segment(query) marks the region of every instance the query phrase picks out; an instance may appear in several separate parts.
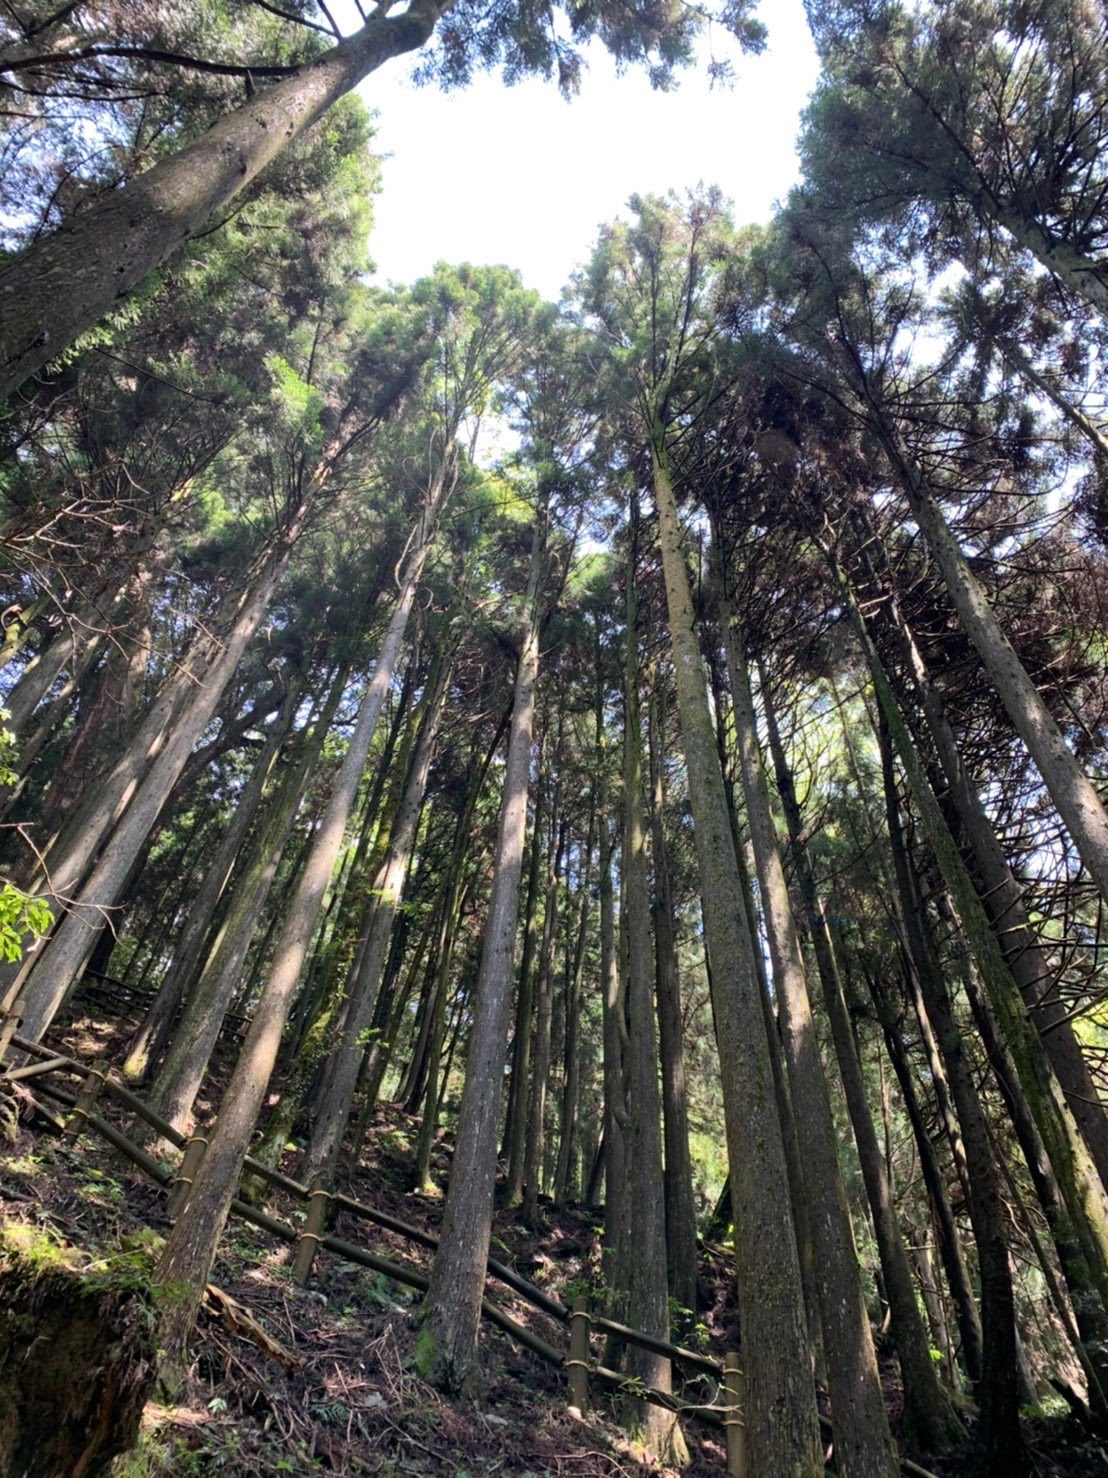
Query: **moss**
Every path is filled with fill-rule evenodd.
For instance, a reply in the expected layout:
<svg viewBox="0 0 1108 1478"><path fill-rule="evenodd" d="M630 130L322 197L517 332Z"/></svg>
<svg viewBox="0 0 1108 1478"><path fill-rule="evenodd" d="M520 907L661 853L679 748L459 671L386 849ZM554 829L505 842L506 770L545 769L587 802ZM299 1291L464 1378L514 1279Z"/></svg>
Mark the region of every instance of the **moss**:
<svg viewBox="0 0 1108 1478"><path fill-rule="evenodd" d="M426 1380L430 1379L435 1367L438 1353L438 1346L426 1320L420 1326L417 1337L414 1358L415 1367L420 1377Z"/></svg>

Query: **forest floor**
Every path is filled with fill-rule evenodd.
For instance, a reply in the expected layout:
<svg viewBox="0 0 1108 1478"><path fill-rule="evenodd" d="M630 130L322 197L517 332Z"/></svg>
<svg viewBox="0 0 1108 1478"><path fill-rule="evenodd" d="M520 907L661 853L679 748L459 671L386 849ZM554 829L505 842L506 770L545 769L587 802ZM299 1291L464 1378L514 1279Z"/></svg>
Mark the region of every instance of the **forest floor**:
<svg viewBox="0 0 1108 1478"><path fill-rule="evenodd" d="M488 1387L480 1403L446 1400L414 1374L416 1292L321 1250L308 1288L298 1287L290 1275L293 1248L244 1223L231 1221L211 1280L249 1316L239 1322L209 1301L198 1325L189 1377L171 1405L148 1402L138 1448L113 1466L112 1478L206 1478L210 1475L443 1475L454 1478L499 1474L528 1478L605 1478L671 1471L648 1463L620 1425L617 1403L603 1395L585 1416L568 1409L564 1376L494 1329L482 1329L482 1352ZM167 1227L163 1193L99 1138L87 1133L74 1148L38 1128L6 1124L9 1140L0 1145L0 1219L31 1224L95 1261L116 1250L147 1249L152 1259ZM589 1208L546 1206L538 1230L523 1227L515 1210L496 1211L493 1254L564 1302L600 1287L600 1222ZM380 1111L359 1164L349 1170L348 1195L431 1232L441 1215L442 1196L417 1196L408 1188L418 1124L390 1107ZM723 1249L706 1250L701 1267L700 1306L694 1327L679 1331L681 1340L717 1358L737 1344L737 1309L730 1260ZM1028 1420L1027 1440L1040 1478L1090 1478L1108 1471L1108 1444L1091 1440L1068 1419ZM428 1268L430 1257L396 1235L339 1212L331 1231L391 1260ZM687 1478L715 1478L726 1471L722 1434L687 1420L683 1426L692 1457ZM497 1302L551 1343L564 1347L565 1331L501 1288ZM64 1049L87 1060L113 1047L100 1026L83 1021L67 1034ZM940 1478L961 1478L975 1471L969 1446L927 1466ZM303 1209L277 1195L266 1206L287 1222L302 1218ZM449 1144L439 1142L432 1167L441 1186L449 1168ZM702 1381L682 1394L689 1402L712 1400ZM890 1415L896 1419L900 1396L890 1381ZM243 1329L254 1320L261 1344Z"/></svg>

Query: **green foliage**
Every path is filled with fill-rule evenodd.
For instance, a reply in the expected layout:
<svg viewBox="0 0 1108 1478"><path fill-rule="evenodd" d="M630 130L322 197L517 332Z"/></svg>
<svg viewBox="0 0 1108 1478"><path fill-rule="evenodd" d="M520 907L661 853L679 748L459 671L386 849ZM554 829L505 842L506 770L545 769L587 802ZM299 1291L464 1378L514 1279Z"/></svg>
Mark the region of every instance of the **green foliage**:
<svg viewBox="0 0 1108 1478"><path fill-rule="evenodd" d="M44 899L31 897L5 880L0 888L0 958L9 963L20 961L28 939L32 942L45 935L54 920L51 911ZM15 757L15 740L10 730L2 726L8 714L0 708L0 788L14 785L18 778L13 768Z"/></svg>
<svg viewBox="0 0 1108 1478"><path fill-rule="evenodd" d="M6 881L0 888L0 956L10 964L22 959L23 950L28 939L35 940L45 935L53 920L52 913L44 900L30 897Z"/></svg>

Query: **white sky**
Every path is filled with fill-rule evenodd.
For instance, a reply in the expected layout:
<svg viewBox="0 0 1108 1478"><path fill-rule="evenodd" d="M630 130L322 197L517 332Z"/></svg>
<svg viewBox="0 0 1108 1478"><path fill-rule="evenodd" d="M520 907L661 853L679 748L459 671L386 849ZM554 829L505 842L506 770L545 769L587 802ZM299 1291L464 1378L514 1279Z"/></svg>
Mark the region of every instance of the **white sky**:
<svg viewBox="0 0 1108 1478"><path fill-rule="evenodd" d="M769 29L768 51L757 57L734 56L734 85L710 90L704 70L689 69L670 94L652 92L644 75L633 71L617 78L606 53L595 53L578 97L565 103L554 85L532 80L508 89L496 75L479 76L469 88L451 95L407 83L403 60L372 73L360 93L377 113L375 148L387 156L369 249L379 269L375 281L411 282L439 260L507 265L519 269L526 285L555 301L573 269L587 260L599 226L621 214L631 193L682 192L700 182L718 185L733 202L736 224L765 221L797 177L794 143L800 112L819 71L799 0L764 0L758 13Z"/></svg>

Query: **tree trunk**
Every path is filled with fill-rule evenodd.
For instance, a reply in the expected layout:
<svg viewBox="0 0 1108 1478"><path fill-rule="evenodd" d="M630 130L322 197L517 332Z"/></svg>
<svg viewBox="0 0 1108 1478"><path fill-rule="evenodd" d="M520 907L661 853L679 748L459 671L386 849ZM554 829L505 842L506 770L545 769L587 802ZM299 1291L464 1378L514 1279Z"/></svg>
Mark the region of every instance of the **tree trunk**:
<svg viewBox="0 0 1108 1478"><path fill-rule="evenodd" d="M520 1218L525 1225L537 1230L541 1225L538 1208L539 1196L543 1189L543 1167L546 1133L546 1107L551 1061L554 974L553 961L555 938L558 925L562 864L566 843L567 825L559 815L559 798L556 792L551 809L551 855L547 876L542 937L538 956L534 1056L529 1107L526 1152L524 1163L524 1192Z"/></svg>
<svg viewBox="0 0 1108 1478"><path fill-rule="evenodd" d="M556 1204L563 1205L576 1185L577 1136L580 1089L580 1050L579 1035L580 1007L590 915L590 881L595 835L596 805L593 791L590 807L584 853L579 866L577 891L578 911L576 939L572 960L567 960L563 1079L559 1149L554 1181L553 1195Z"/></svg>
<svg viewBox="0 0 1108 1478"><path fill-rule="evenodd" d="M697 1234L690 1151L683 1042L683 1018L674 929L673 906L666 847L664 772L666 707L660 664L655 664L650 709L651 830L654 895L653 913L657 977L656 981L663 1113L667 1252L671 1294L679 1308L694 1317L697 1307Z"/></svg>
<svg viewBox="0 0 1108 1478"><path fill-rule="evenodd" d="M13 1014L0 1033L0 1048L5 1046L19 1016L23 1034L35 1042L41 1037L80 974L131 867L199 737L207 725L250 640L257 629L303 523L302 515L287 529L245 592L235 601L235 616L223 639L201 638L201 661L193 659L166 684L164 724L157 703L126 754L99 790L95 817L86 817L87 835L61 862L52 862L51 898L67 911L46 943L33 957L23 982L17 976L18 999L3 1003ZM67 898L108 829L111 837L76 898Z"/></svg>
<svg viewBox="0 0 1108 1478"><path fill-rule="evenodd" d="M627 1122L624 1066L626 1034L623 981L619 967L612 867L613 855L613 824L609 813L609 786L606 770L602 769L600 798L599 897L601 947L600 982L603 993L602 1031L604 1100L603 1123L604 1229L602 1271L607 1288L621 1286L620 1249L626 1181L626 1134Z"/></svg>
<svg viewBox="0 0 1108 1478"><path fill-rule="evenodd" d="M302 682L294 681L290 685L280 714L272 728L197 893L156 996L129 1045L122 1071L127 1078L142 1081L164 1050L177 1013L202 964L204 942L211 929L212 922L255 817L265 789L293 721L302 690Z"/></svg>
<svg viewBox="0 0 1108 1478"><path fill-rule="evenodd" d="M803 1156L804 1175L815 1251L824 1343L835 1433L836 1461L846 1475L896 1475L899 1466L890 1434L859 1274L829 1095L812 1018L802 953L780 858L759 746L747 664L728 598L719 589L720 622L728 664L747 813L755 855L776 993L784 1029L786 1063Z"/></svg>
<svg viewBox="0 0 1108 1478"><path fill-rule="evenodd" d="M872 421L908 496L910 506L969 639L973 643L1015 729L1029 751L1083 861L1102 896L1108 902L1108 813L996 618L983 587L972 572L940 508L922 467L907 453L885 410L871 398Z"/></svg>
<svg viewBox="0 0 1108 1478"><path fill-rule="evenodd" d="M878 608L894 638L905 670L910 674L956 812L977 873L980 896L1010 968L1041 1037L1048 1056L1088 1146L1102 1183L1108 1186L1108 1117L1062 1003L1052 994L1052 973L1029 920L1022 887L1015 877L978 792L971 779L941 699L913 633L902 613L872 521L863 510L857 518L859 539L869 580L877 589L882 587L872 565L880 563L885 598Z"/></svg>
<svg viewBox="0 0 1108 1478"><path fill-rule="evenodd" d="M363 948L357 951L346 990L349 1006L338 1042L332 1042L321 1086L312 1103L312 1133L302 1170L305 1184L328 1175L340 1150L343 1130L354 1099L359 1070L366 1053L365 1035L372 1018L412 852L452 666L449 656L441 653L436 674L428 680L420 729L398 813L394 822L386 856L372 883L375 905Z"/></svg>
<svg viewBox="0 0 1108 1478"><path fill-rule="evenodd" d="M261 170L335 103L385 61L422 47L453 0L412 0L403 14L391 17L376 11L360 30L287 79L267 88L213 125L202 137L97 201L52 234L24 250L0 268L0 398L5 398L36 370L64 351L75 338L100 320L145 277L251 183Z"/></svg>
<svg viewBox="0 0 1108 1478"><path fill-rule="evenodd" d="M533 1023L535 995L535 955L537 935L538 903L543 851L543 826L546 792L544 765L546 726L544 721L540 726L537 750L535 800L530 842L529 866L524 908L524 926L514 1026L511 1069L504 1136L503 1157L507 1163L506 1203L514 1206L522 1202L524 1188Z"/></svg>
<svg viewBox="0 0 1108 1478"><path fill-rule="evenodd" d="M871 1213L894 1339L901 1368L905 1407L905 1432L924 1452L938 1452L958 1438L961 1430L948 1398L940 1386L930 1354L930 1344L920 1314L891 1187L877 1141L834 948L805 840L792 772L788 765L765 671L760 667L762 703L779 794L790 838L792 862L805 908L825 1005Z"/></svg>
<svg viewBox="0 0 1108 1478"><path fill-rule="evenodd" d="M962 1348L962 1357L968 1379L975 1389L979 1386L983 1373L982 1329L959 1233L950 1204L946 1183L919 1100L901 1034L881 983L867 972L867 982L901 1091L901 1095L914 1137L938 1235L940 1255L955 1308ZM905 940L902 946L905 954L905 971L912 970ZM958 1142L964 1156L959 1128Z"/></svg>
<svg viewBox="0 0 1108 1478"><path fill-rule="evenodd" d="M491 1230L504 1059L510 1013L539 654L539 592L545 564L546 517L536 516L523 618L489 910L486 921L454 1155L439 1244L424 1305L416 1357L420 1373L448 1391L476 1392L483 1386L478 1357L478 1332Z"/></svg>
<svg viewBox="0 0 1108 1478"><path fill-rule="evenodd" d="M1027 1471L1019 1417L1015 1313L1003 1203L984 1116L942 976L924 929L923 902L915 882L903 840L891 745L885 723L880 723L879 734L890 844L901 903L901 912L913 963L936 1034L957 1107L969 1165L970 1211L977 1246L981 1288L983 1336L983 1374L979 1389L983 1441L990 1475L1001 1478Z"/></svg>
<svg viewBox="0 0 1108 1478"><path fill-rule="evenodd" d="M1060 1186L1070 1220L1102 1303L1108 1308L1108 1210L1100 1180L1047 1058L1041 1039L1028 1022L1020 994L914 748L881 663L849 590L841 585L855 631L868 663L884 720L888 726L931 848L955 905L994 1012L1016 1066L1022 1086Z"/></svg>
<svg viewBox="0 0 1108 1478"><path fill-rule="evenodd" d="M743 1346L747 1354L747 1437L753 1472L814 1478L822 1469L808 1339L781 1132L772 1086L772 1072L750 936L746 928L736 853L705 683L675 501L665 451L657 443L650 448L681 730L687 767L724 1094L724 1113L735 1213L737 1275Z"/></svg>
<svg viewBox="0 0 1108 1478"><path fill-rule="evenodd" d="M274 963L222 1104L212 1137L186 1203L168 1239L156 1273L161 1286L182 1285L182 1296L166 1307L161 1333L171 1369L182 1360L202 1293L241 1173L242 1165L275 1062L294 993L318 917L320 905L338 857L378 719L395 669L423 566L434 538L437 519L450 483L439 480L427 491L402 584L375 669L360 705L355 727L275 948Z"/></svg>
<svg viewBox="0 0 1108 1478"><path fill-rule="evenodd" d="M185 1005L149 1094L151 1106L179 1132L185 1131L191 1119L193 1105L243 969L257 924L267 903L292 831L307 780L318 760L348 679L347 667L338 672L309 738L303 738L299 760L288 766L236 882L226 914L211 942L195 985Z"/></svg>
<svg viewBox="0 0 1108 1478"><path fill-rule="evenodd" d="M626 568L623 770L623 829L622 862L626 902L627 974L627 1199L634 1212L633 1229L620 1264L627 1282L627 1322L658 1339L669 1340L668 1288L662 1139L654 997L655 965L651 943L649 874L646 851L642 750L643 741L636 591L638 514L637 499L631 507L632 540ZM655 1459L687 1458L682 1435L671 1412L637 1402L644 1444ZM672 1388L669 1358L631 1346L628 1351L628 1368L646 1384L667 1392Z"/></svg>

